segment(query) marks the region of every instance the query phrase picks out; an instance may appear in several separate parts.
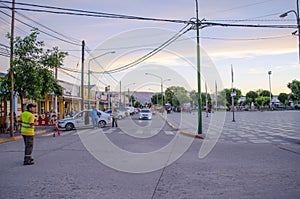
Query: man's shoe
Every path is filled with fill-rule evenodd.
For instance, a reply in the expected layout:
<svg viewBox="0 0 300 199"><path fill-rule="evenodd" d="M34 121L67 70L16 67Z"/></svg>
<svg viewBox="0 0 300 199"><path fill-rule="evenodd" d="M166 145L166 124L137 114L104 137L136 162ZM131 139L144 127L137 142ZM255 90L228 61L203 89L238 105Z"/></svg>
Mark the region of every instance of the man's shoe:
<svg viewBox="0 0 300 199"><path fill-rule="evenodd" d="M24 162L23 165L33 165L35 163L32 161L28 162Z"/></svg>

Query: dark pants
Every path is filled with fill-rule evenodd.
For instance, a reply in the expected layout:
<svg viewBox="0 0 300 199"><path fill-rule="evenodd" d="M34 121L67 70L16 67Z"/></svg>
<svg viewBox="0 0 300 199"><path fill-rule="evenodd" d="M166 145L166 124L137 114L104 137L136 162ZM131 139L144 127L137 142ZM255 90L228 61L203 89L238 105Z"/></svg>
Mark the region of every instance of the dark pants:
<svg viewBox="0 0 300 199"><path fill-rule="evenodd" d="M113 117L112 120L112 127L116 126L117 127L118 127L117 120L117 119Z"/></svg>
<svg viewBox="0 0 300 199"><path fill-rule="evenodd" d="M33 150L34 136L28 136L22 135L23 137L24 142L25 146L25 151L24 162L30 162L31 158L32 150Z"/></svg>

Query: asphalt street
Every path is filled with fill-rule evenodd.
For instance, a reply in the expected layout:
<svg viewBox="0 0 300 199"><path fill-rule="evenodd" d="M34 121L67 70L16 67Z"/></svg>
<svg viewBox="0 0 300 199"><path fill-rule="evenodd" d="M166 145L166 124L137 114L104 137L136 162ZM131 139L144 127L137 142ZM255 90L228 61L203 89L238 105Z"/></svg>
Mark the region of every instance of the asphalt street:
<svg viewBox="0 0 300 199"><path fill-rule="evenodd" d="M13 141L0 144L0 198L8 199L33 198L197 198L300 198L300 112L294 111L286 112L242 112L236 113L236 122L232 122L232 116L229 112L224 117L218 117L219 112L211 114L207 117L203 112L203 132L208 137L203 140L197 139L183 135L181 131L193 133L197 132L197 114L179 113L164 114L164 118L180 129L175 131L160 115L155 115L151 121L138 120L136 116L130 117L119 121L119 128L85 129L70 131L62 131L60 136L53 137L51 133L36 136L33 155L36 163L30 166L23 166L24 145L22 140ZM199 158L199 151L208 139L211 149L204 158ZM221 130L220 136L213 129ZM217 123L213 122L216 117Z"/></svg>

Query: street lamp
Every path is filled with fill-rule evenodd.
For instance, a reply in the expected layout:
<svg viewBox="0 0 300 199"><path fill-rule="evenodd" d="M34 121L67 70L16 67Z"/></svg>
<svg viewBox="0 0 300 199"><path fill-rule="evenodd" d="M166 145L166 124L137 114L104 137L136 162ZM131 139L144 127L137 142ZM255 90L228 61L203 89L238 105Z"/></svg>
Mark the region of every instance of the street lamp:
<svg viewBox="0 0 300 199"><path fill-rule="evenodd" d="M280 15L280 18L284 18L285 17L290 13L291 13L291 12L295 14L297 23L298 37L298 54L299 64L300 62L300 26L299 11L299 0L297 0L297 11L293 10L288 11ZM297 31L293 33L291 33L295 35Z"/></svg>
<svg viewBox="0 0 300 199"><path fill-rule="evenodd" d="M271 110L272 102L271 89L271 77L272 71L268 71L269 78L269 82L270 96L270 108Z"/></svg>
<svg viewBox="0 0 300 199"><path fill-rule="evenodd" d="M145 73L145 75L149 75L159 78L161 81L161 94L162 100L161 98L162 107L163 107L164 103L163 96L163 82L164 82L163 78L162 77L152 73ZM165 81L169 81L172 79L167 79ZM165 109L162 108L162 112L163 114L163 110Z"/></svg>
<svg viewBox="0 0 300 199"><path fill-rule="evenodd" d="M126 107L125 97L126 87L131 86L129 85L134 85L137 83L131 83L124 86L124 99L123 97L124 101L124 107ZM129 96L129 87L128 89L128 98Z"/></svg>
<svg viewBox="0 0 300 199"><path fill-rule="evenodd" d="M111 51L107 52L92 58L93 59L89 59L88 66L88 109L90 109L90 72L91 74L90 67L90 63L91 61L103 56L109 54L113 54L116 52L114 51Z"/></svg>
<svg viewBox="0 0 300 199"><path fill-rule="evenodd" d="M235 115L234 114L235 110L233 109L235 109L234 104L234 99L236 95L236 92L233 88L231 93L232 101L232 109L233 117L232 122L235 122Z"/></svg>
<svg viewBox="0 0 300 199"><path fill-rule="evenodd" d="M158 106L158 93L156 93L156 103ZM150 88L147 90L156 91Z"/></svg>

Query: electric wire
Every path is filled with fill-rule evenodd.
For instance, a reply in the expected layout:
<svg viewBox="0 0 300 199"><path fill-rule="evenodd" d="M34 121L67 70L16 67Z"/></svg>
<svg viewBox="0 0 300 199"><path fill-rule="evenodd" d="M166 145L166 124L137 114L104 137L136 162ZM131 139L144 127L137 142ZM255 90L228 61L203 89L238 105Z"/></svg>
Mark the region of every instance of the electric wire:
<svg viewBox="0 0 300 199"><path fill-rule="evenodd" d="M71 41L65 40L67 39L60 38L56 36L46 32L42 30L39 30L40 32L45 34L51 37L67 43L78 46L82 46L81 45L80 43L76 43ZM15 20L29 27L34 29L35 28L37 27L32 26L27 23L23 22L23 21L16 18L15 19ZM0 10L0 12L7 16L11 18L11 15L8 14ZM60 34L59 32L58 34Z"/></svg>
<svg viewBox="0 0 300 199"><path fill-rule="evenodd" d="M67 72L63 70L59 70L59 72L61 72L75 79L80 81L80 79L74 76ZM58 68L61 69L63 68Z"/></svg>
<svg viewBox="0 0 300 199"><path fill-rule="evenodd" d="M108 73L114 73L123 71L133 67L148 59L156 54L168 46L180 37L187 32L191 30L191 28L186 29L189 24L188 24L184 27L172 37L166 41L158 47L154 49L145 55L134 61L130 63L120 67L106 71Z"/></svg>
<svg viewBox="0 0 300 199"><path fill-rule="evenodd" d="M81 41L77 39L73 38L70 37L56 31L36 21L27 16L20 13L21 12L15 12L19 15L26 19L31 21L44 28L56 34L65 38L66 39L70 40L71 42L80 43Z"/></svg>
<svg viewBox="0 0 300 199"><path fill-rule="evenodd" d="M169 19L153 18L141 17L137 16L125 15L111 13L99 12L90 11L75 9L66 8L51 6L47 6L35 4L21 3L14 3L17 5L32 7L35 7L47 9L53 9L51 10L35 9L21 8L17 8L17 7L14 9L20 10L38 12L42 12L56 14L66 14L70 15L89 16L107 18L131 19L139 20L154 21L166 22L181 23L188 23L188 21L184 20L175 20ZM0 1L0 2L4 3L8 3L11 4L11 2L7 1ZM53 10L63 10L61 11L51 11Z"/></svg>
<svg viewBox="0 0 300 199"><path fill-rule="evenodd" d="M62 41L73 44L74 46L74 44L78 46L79 45L80 47L80 41L69 37L58 32L38 22L22 14L17 11L14 12L18 14L21 16L26 19L31 21L42 27L63 37L70 40L71 41L68 41L64 39L59 38L46 32L41 30L39 31L49 36ZM15 18L18 21L31 28L36 28L20 20ZM11 15L8 14L2 11L0 11L2 13L7 16L11 18ZM6 7L4 3L0 3L3 5L7 8L9 8L7 5Z"/></svg>

